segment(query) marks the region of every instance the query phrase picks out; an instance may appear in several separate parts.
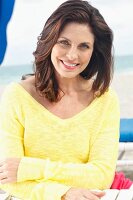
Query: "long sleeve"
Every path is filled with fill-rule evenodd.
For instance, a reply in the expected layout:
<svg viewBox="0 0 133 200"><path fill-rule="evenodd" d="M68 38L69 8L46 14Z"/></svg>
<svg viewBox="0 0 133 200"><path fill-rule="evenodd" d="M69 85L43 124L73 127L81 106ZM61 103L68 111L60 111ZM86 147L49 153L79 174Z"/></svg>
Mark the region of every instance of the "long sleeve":
<svg viewBox="0 0 133 200"><path fill-rule="evenodd" d="M7 184L1 185L0 183L0 187L3 191L4 190L13 196L14 196L23 200L54 200L61 200L61 197L72 187L64 185L54 181L49 181L38 183L35 181L25 181L25 182L9 184Z"/></svg>
<svg viewBox="0 0 133 200"><path fill-rule="evenodd" d="M22 177L26 174L30 172L30 177L27 176L26 181L16 182L18 183L6 184L0 184L0 188L13 195L21 199L26 200L39 200L43 199L48 200L60 200L62 195L64 195L70 188L70 186L63 185L56 182L48 182L38 183L35 179L40 179L44 177L44 169L46 164L45 163L46 161L42 159L33 159L28 157L24 158L25 160L26 158L26 162L24 165L23 161L24 151L24 128L23 123L21 123L17 116L21 117L19 113L19 108L17 107L18 103L15 99L10 96L10 90L7 89L1 100L0 107L0 158L15 157L22 158L22 162L24 167L21 175ZM21 170L21 166L20 164L20 168ZM36 174L34 173L36 170Z"/></svg>
<svg viewBox="0 0 133 200"><path fill-rule="evenodd" d="M70 163L54 162L47 159L44 164L44 160L40 160L33 158L22 158L19 170L18 176L18 180L20 181L32 178L37 178L37 173L40 179L38 170L39 168L39 164L42 172L42 179L37 181L50 180L57 181L60 183L69 185L77 187L82 187L94 189L94 188L101 189L110 188L111 183L113 179L116 163L118 153L119 133L119 108L118 103L115 102L112 106L108 114L108 116L105 120L103 126L101 129L100 134L92 139L90 146L91 146L90 150L90 154L88 162L84 164L82 163L80 164ZM26 166L33 166L33 171L30 171L30 167L27 168L27 172L25 177ZM37 165L38 162L38 167Z"/></svg>
<svg viewBox="0 0 133 200"><path fill-rule="evenodd" d="M14 91L9 87L1 99L0 110L0 136L1 140L0 145L0 158L11 157L20 157L21 160L18 171L18 182L15 184L9 184L0 187L18 196L23 196L23 190L27 191L34 196L37 195L37 191L44 189L43 194L45 195L50 189L45 189L53 187L55 188L54 193L58 200L71 186L96 189L105 189L110 187L114 174L117 157L119 137L119 107L117 99L113 94L112 100L107 99L109 103L105 103L107 98L103 97L87 110L83 112L81 116L71 123L71 127L67 123L62 121L58 123L48 112L44 112L41 107L32 100L30 96L19 88L15 86ZM84 116L84 120L79 128L79 122L82 118ZM91 121L88 120L88 112L90 117ZM95 106L100 110L93 109ZM84 131L84 136L82 135L82 131ZM82 157L85 153L86 157ZM104 112L101 114L101 109ZM50 196L45 200L50 199ZM93 113L94 117L90 114ZM38 113L36 118L37 111Z"/></svg>

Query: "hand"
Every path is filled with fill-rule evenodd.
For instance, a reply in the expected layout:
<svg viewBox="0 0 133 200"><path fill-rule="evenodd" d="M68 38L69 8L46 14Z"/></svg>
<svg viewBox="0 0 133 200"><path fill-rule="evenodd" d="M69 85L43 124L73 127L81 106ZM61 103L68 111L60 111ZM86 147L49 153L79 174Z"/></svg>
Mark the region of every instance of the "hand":
<svg viewBox="0 0 133 200"><path fill-rule="evenodd" d="M72 188L70 189L65 193L67 194L64 194L61 198L61 200L98 200L105 195L105 192L101 191L92 191L88 189L80 189L76 188Z"/></svg>
<svg viewBox="0 0 133 200"><path fill-rule="evenodd" d="M6 183L10 183L17 182L17 177L18 167L21 159L19 158L5 158L7 159L0 160L0 183L2 184Z"/></svg>

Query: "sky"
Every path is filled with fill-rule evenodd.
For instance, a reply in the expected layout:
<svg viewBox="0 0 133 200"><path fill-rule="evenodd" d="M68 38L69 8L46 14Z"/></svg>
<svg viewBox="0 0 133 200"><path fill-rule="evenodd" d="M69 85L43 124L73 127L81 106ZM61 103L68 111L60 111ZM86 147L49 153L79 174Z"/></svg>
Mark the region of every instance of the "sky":
<svg viewBox="0 0 133 200"><path fill-rule="evenodd" d="M49 0L46 4L46 0L16 0L13 14L11 19L8 25L7 30L8 45L3 63L2 65L16 65L31 64L34 60L32 53L36 50L37 38L41 32L45 23L47 19L58 6L65 1L61 0ZM132 10L133 6L133 0L89 0L90 3L100 11L108 25L110 26L113 31L114 35L114 51L115 55L124 55L133 54L133 24L132 26L133 18L133 14Z"/></svg>

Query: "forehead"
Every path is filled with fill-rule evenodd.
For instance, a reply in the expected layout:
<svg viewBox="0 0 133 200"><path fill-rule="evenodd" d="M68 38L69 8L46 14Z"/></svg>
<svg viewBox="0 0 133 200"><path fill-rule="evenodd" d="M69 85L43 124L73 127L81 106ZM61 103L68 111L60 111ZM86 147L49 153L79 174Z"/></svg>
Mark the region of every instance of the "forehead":
<svg viewBox="0 0 133 200"><path fill-rule="evenodd" d="M74 23L69 23L66 25L65 26L61 33L60 32L59 38L62 37L64 37L70 40L81 42L92 42L93 44L94 40L94 34L92 32L91 27L87 24L82 24L76 23L72 22Z"/></svg>

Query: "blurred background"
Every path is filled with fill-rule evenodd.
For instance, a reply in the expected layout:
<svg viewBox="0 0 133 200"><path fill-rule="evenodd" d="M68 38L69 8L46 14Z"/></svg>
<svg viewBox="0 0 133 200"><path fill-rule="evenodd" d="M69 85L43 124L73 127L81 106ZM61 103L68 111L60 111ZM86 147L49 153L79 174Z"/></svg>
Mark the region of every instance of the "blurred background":
<svg viewBox="0 0 133 200"><path fill-rule="evenodd" d="M56 9L58 5L64 1L60 0L49 0L49 6L47 2L47 6L45 0L19 0L15 1L14 10L12 17L9 24L7 28L8 46L5 59L4 58L3 66L8 65L21 65L30 64L33 60L32 53L36 47L37 37L43 29L44 24L46 20L52 12ZM110 1L104 0L90 0L89 2L94 6L99 9L99 10L104 17L107 22L112 29L114 33L114 44L115 54L121 56L121 55L125 56L133 54L133 46L132 48L133 40L133 25L132 27L133 15L132 11L133 5L133 0L114 0Z"/></svg>

